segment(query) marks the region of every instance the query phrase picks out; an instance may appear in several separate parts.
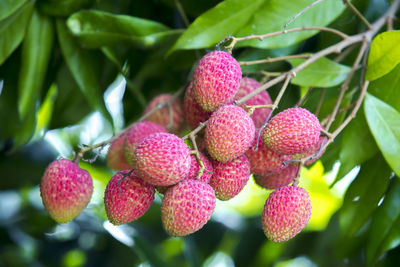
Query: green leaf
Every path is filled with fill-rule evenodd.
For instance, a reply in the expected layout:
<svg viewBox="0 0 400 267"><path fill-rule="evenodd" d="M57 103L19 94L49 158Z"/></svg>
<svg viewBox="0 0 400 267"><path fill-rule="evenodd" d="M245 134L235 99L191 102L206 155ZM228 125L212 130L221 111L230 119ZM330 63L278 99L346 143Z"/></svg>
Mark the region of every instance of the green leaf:
<svg viewBox="0 0 400 267"><path fill-rule="evenodd" d="M252 19L238 32L237 36L248 36L254 34L264 34L283 30L284 25L290 21L293 17L310 4L309 0L286 1L276 0L263 1L265 2L257 10L254 14ZM312 7L294 20L286 29L305 27L317 26L321 27L329 24L339 16L345 8L345 6L342 1L332 0L326 0ZM252 40L241 42L237 45L242 46L250 46L262 48L277 48L289 46L306 39L318 33L318 31L301 31L268 38L262 40Z"/></svg>
<svg viewBox="0 0 400 267"><path fill-rule="evenodd" d="M67 26L75 37L85 46L91 48L98 48L104 46L116 45L122 43L127 43L142 48L152 47L160 43L175 39L183 30L172 30L160 23L153 21L125 15L116 15L106 12L90 10L92 11L81 11L70 16L67 21Z"/></svg>
<svg viewBox="0 0 400 267"><path fill-rule="evenodd" d="M22 49L21 67L19 75L19 93L18 108L21 119L25 119L28 113L32 112L36 112L36 105L40 95L40 92L45 75L51 52L54 31L52 22L50 18L40 14L35 10L28 25L23 44Z"/></svg>
<svg viewBox="0 0 400 267"><path fill-rule="evenodd" d="M38 2L38 7L40 11L46 14L53 16L67 16L83 8L84 7L89 6L95 0L42 0Z"/></svg>
<svg viewBox="0 0 400 267"><path fill-rule="evenodd" d="M368 58L367 70L366 75L366 80L372 81L383 76L391 71L400 61L400 31L388 31L380 34L375 37L372 42Z"/></svg>
<svg viewBox="0 0 400 267"><path fill-rule="evenodd" d="M24 37L26 26L31 14L34 1L30 1L27 3L13 14L0 22L0 66L7 58L19 45L22 41Z"/></svg>
<svg viewBox="0 0 400 267"><path fill-rule="evenodd" d="M351 239L356 234L372 215L374 211L378 206L378 203L385 193L389 183L392 172L382 156L379 153L377 156L362 164L361 169L355 180L350 185L345 195L343 205L339 212L339 218L341 229L343 239Z"/></svg>
<svg viewBox="0 0 400 267"><path fill-rule="evenodd" d="M400 179L393 179L391 186L381 205L376 212L371 223L370 229L370 233L366 249L366 257L368 265L373 265L385 251L392 249L400 244L400 208L399 210L400 202Z"/></svg>
<svg viewBox="0 0 400 267"><path fill-rule="evenodd" d="M400 65L397 65L391 72L380 78L371 82L368 88L368 92L373 95L385 102L400 112L400 89L399 91L400 85Z"/></svg>
<svg viewBox="0 0 400 267"><path fill-rule="evenodd" d="M296 77L291 80L291 83L301 86L312 87L332 87L337 85L343 82L346 78L351 68L347 67L349 66L342 65L323 57L308 66L304 69L297 73L296 72ZM306 59L302 59L292 59L288 60L294 68L307 60Z"/></svg>
<svg viewBox="0 0 400 267"><path fill-rule="evenodd" d="M52 117L54 105L58 93L58 89L56 84L52 84L46 95L46 96L43 101L43 102L38 111L37 121L35 129L35 133L33 139L33 140L42 137L49 124Z"/></svg>
<svg viewBox="0 0 400 267"><path fill-rule="evenodd" d="M22 6L27 0L4 0L0 1L0 20L2 20L7 17L9 16Z"/></svg>
<svg viewBox="0 0 400 267"><path fill-rule="evenodd" d="M356 118L352 120L350 124L345 128L343 132L343 136L340 148L340 154L339 154L341 165L338 173L332 185L339 181L350 171L356 166L364 162L372 157L377 153L378 149L372 135L368 129L363 110L359 110Z"/></svg>
<svg viewBox="0 0 400 267"><path fill-rule="evenodd" d="M171 51L182 49L189 49L206 48L214 45L224 39L227 35L232 35L245 25L264 0L226 0L204 13L195 20L177 41Z"/></svg>
<svg viewBox="0 0 400 267"><path fill-rule="evenodd" d="M72 75L91 106L102 113L104 117L111 121L112 119L106 108L102 97L102 93L99 81L99 78L95 70L96 68L96 57L88 51L81 48L77 42L73 38L67 30L65 22L61 20L57 20L57 31L62 53Z"/></svg>
<svg viewBox="0 0 400 267"><path fill-rule="evenodd" d="M386 103L367 93L364 106L364 110L370 130L375 139L378 146L386 160L395 173L400 177L400 113Z"/></svg>

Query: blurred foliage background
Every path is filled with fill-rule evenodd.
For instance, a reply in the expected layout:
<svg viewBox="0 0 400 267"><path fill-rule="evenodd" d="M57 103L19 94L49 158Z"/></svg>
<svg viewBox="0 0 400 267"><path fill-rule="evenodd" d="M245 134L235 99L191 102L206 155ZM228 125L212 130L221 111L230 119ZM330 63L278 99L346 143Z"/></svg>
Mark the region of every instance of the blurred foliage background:
<svg viewBox="0 0 400 267"><path fill-rule="evenodd" d="M311 220L305 230L289 242L278 244L269 242L262 231L260 216L269 191L260 188L251 180L238 196L227 202L218 201L213 217L202 230L183 238L169 237L161 227L159 195L145 216L130 224L116 227L108 222L104 212L103 196L106 183L115 172L105 166L105 150L94 164L81 163L81 167L89 171L94 181L94 194L89 205L81 215L68 224L58 225L48 216L41 202L38 186L45 167L57 157L72 157L80 144L95 144L107 139L139 118L146 104L156 95L167 92L172 93L187 84L197 60L228 35L243 36L276 31L312 1L244 0L208 1L179 0L132 1L128 0L0 0L0 266L362 266L366 265L397 266L400 261L400 192L399 171L400 151L387 155L388 147L400 144L400 129L396 120L400 115L400 66L396 67L387 74L371 83L367 105L376 107L376 113L365 107L328 149L322 158L309 168L303 170L300 183L310 193L313 208ZM327 58L292 81L280 105L279 110L292 106L314 86L304 106L315 111L322 88L326 88L320 120L329 114L336 101L339 85L344 79L356 54L354 50L339 65ZM253 60L299 53L312 53L339 41L338 36L312 31L241 44L233 53L238 60ZM338 0L326 0L299 17L289 28L304 26L330 26L351 35L365 30L365 26ZM383 0L354 0L353 2L369 21L374 21L386 11L390 3ZM299 62L292 61L242 67L244 74L262 78L256 72L261 70L274 72L287 70ZM381 117L388 118L382 122L391 125L378 134L374 130ZM350 104L356 90L349 90L342 107ZM268 91L274 100L279 88L274 87ZM344 119L345 113L334 122L333 129ZM384 137L390 133L395 137L387 141Z"/></svg>

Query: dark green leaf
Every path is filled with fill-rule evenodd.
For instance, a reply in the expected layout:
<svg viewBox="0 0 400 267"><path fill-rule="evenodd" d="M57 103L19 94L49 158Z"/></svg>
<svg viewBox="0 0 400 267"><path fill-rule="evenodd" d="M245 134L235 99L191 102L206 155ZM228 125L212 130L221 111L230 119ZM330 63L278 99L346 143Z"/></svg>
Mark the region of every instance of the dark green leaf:
<svg viewBox="0 0 400 267"><path fill-rule="evenodd" d="M391 72L380 78L371 82L368 88L368 92L385 102L400 112L400 89L399 91L400 85L400 65L396 66Z"/></svg>
<svg viewBox="0 0 400 267"><path fill-rule="evenodd" d="M366 251L366 257L368 265L373 265L385 251L392 249L400 244L400 180L394 178L389 191L386 195L381 206L377 210L370 225L370 233Z"/></svg>
<svg viewBox="0 0 400 267"><path fill-rule="evenodd" d="M264 3L254 14L252 20L243 28L238 32L238 36L248 36L254 34L264 34L283 30L284 25L290 21L295 15L311 3L309 0L286 1L276 0L264 1ZM341 14L345 7L342 1L330 0L326 0L312 7L300 16L295 19L286 29L301 27L322 26L326 26L334 20ZM262 48L278 48L292 45L308 38L318 33L318 31L301 31L290 33L283 35L267 38L263 40L253 40L241 42L237 45L242 46L252 46Z"/></svg>
<svg viewBox="0 0 400 267"><path fill-rule="evenodd" d="M81 11L70 16L67 21L68 26L73 35L77 37L80 42L86 47L95 48L123 43L127 43L139 47L151 47L163 42L176 38L182 31L180 30L172 30L160 23L153 21L125 15L116 15L106 12L90 10L92 11Z"/></svg>
<svg viewBox="0 0 400 267"><path fill-rule="evenodd" d="M0 66L7 58L19 45L22 41L25 33L26 26L31 14L33 5L33 1L30 1L23 6L13 14L0 22Z"/></svg>
<svg viewBox="0 0 400 267"><path fill-rule="evenodd" d="M68 32L64 21L58 19L57 24L57 30L59 41L64 58L75 80L89 103L93 108L98 110L110 121L112 121L111 117L107 111L103 100L101 88L99 82L99 78L95 70L96 68L96 61L94 55L89 51L82 49L79 45Z"/></svg>
<svg viewBox="0 0 400 267"><path fill-rule="evenodd" d="M321 58L308 66L304 69L297 73L296 72L296 77L291 80L292 83L300 86L313 87L332 87L341 83L345 80L350 70L349 66L342 65L332 61L326 58ZM294 68L307 60L305 59L290 59L289 61Z"/></svg>
<svg viewBox="0 0 400 267"><path fill-rule="evenodd" d="M19 78L19 98L18 105L19 113L22 119L25 119L28 113L35 112L37 103L49 60L53 41L53 33L54 31L52 21L47 17L40 14L35 10L28 25L22 49L22 60Z"/></svg>
<svg viewBox="0 0 400 267"><path fill-rule="evenodd" d="M89 6L95 0L41 0L38 4L38 9L39 7L40 11L46 14L54 16L67 16L81 9L86 6Z"/></svg>
<svg viewBox="0 0 400 267"><path fill-rule="evenodd" d="M206 12L197 18L189 27L178 40L171 51L182 49L187 49L206 48L216 44L229 35L236 33L251 17L263 1L264 0L226 0Z"/></svg>
<svg viewBox="0 0 400 267"><path fill-rule="evenodd" d="M365 101L364 108L369 128L373 135L380 150L388 163L396 174L400 177L400 113L398 112L389 105L375 97L369 94L367 94Z"/></svg>
<svg viewBox="0 0 400 267"><path fill-rule="evenodd" d="M0 2L0 20L2 20L9 16L22 6L27 0L3 0L1 1Z"/></svg>
<svg viewBox="0 0 400 267"><path fill-rule="evenodd" d="M372 81L383 76L391 71L400 61L400 31L388 31L380 34L375 37L372 42L368 58L368 62L366 75L366 79Z"/></svg>
<svg viewBox="0 0 400 267"><path fill-rule="evenodd" d="M359 173L348 189L344 198L343 205L339 212L341 229L342 235L344 239L351 239L367 221L371 216L374 210L378 207L378 203L385 193L389 183L392 172L382 156L379 153L378 155L362 164L361 169Z"/></svg>
<svg viewBox="0 0 400 267"><path fill-rule="evenodd" d="M364 162L375 155L378 149L372 135L369 131L367 123L365 119L363 110L359 110L358 114L344 130L343 135L340 151L340 159L341 165L339 171L333 184L339 181L352 169L356 166Z"/></svg>

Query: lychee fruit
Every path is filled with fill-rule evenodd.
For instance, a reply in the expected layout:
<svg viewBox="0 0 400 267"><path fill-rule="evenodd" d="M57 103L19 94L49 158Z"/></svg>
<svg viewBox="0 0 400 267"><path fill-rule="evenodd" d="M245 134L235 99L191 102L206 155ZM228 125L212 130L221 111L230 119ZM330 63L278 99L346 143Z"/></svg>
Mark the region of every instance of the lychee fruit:
<svg viewBox="0 0 400 267"><path fill-rule="evenodd" d="M244 187L249 179L250 173L250 164L246 156L247 155L242 155L230 161L225 163L216 161L213 162L214 171L210 181L210 184L215 191L216 197L221 200L228 200L236 196Z"/></svg>
<svg viewBox="0 0 400 267"><path fill-rule="evenodd" d="M182 180L187 178L190 166L190 151L184 141L175 135L167 133L156 133L150 135L137 145L133 155L133 166L137 175L145 181L156 186L169 186L177 183Z"/></svg>
<svg viewBox="0 0 400 267"><path fill-rule="evenodd" d="M135 150L137 145L145 138L151 134L161 132L168 132L165 128L159 124L148 121L138 122L133 124L130 128L126 130L124 146L124 154L127 161L129 165L132 165L133 155L134 150Z"/></svg>
<svg viewBox="0 0 400 267"><path fill-rule="evenodd" d="M235 96L235 100L239 100L253 91L259 88L261 85L259 82L252 78L248 77L243 77L241 81L239 89ZM271 108L256 108L251 116L253 120L256 128L259 128L263 126L266 120L271 112ZM246 101L245 104L250 106L255 105L265 105L272 104L272 101L267 91L263 91Z"/></svg>
<svg viewBox="0 0 400 267"><path fill-rule="evenodd" d="M185 118L187 123L191 129L197 128L196 127L200 124L199 123L206 121L211 116L211 112L208 112L203 109L197 102L194 97L193 90L193 83L190 83L186 90L183 104L184 108Z"/></svg>
<svg viewBox="0 0 400 267"><path fill-rule="evenodd" d="M320 135L321 126L317 117L306 109L300 108L290 108L283 111L274 116L269 122L263 131L263 140L266 145L277 153L292 155L305 152L307 151L317 143Z"/></svg>
<svg viewBox="0 0 400 267"><path fill-rule="evenodd" d="M104 200L105 209L110 222L115 225L119 225L131 222L143 216L150 207L154 199L155 188L141 179L132 171L129 175L129 171L123 171L114 175L108 183L105 191Z"/></svg>
<svg viewBox="0 0 400 267"><path fill-rule="evenodd" d="M158 124L164 127L172 133L178 133L182 126L184 122L183 105L180 99L176 98L177 99L173 100L170 106L166 106L156 111L145 119L146 121L150 121ZM152 99L146 107L143 114L145 114L157 107L158 105L166 103L173 95L171 94L161 94Z"/></svg>
<svg viewBox="0 0 400 267"><path fill-rule="evenodd" d="M197 102L205 111L214 111L219 107L223 105L232 103L240 85L242 75L240 65L229 53L222 51L214 51L205 55L199 62L195 69L193 77L194 95Z"/></svg>
<svg viewBox="0 0 400 267"><path fill-rule="evenodd" d="M281 187L286 186L293 182L294 179L296 178L298 167L289 165L288 167L284 169L277 173L272 173L268 175L254 175L254 179L255 183L259 185L261 187L267 189L276 189Z"/></svg>
<svg viewBox="0 0 400 267"><path fill-rule="evenodd" d="M299 159L305 158L311 156L313 156L314 157L310 159L305 162L304 165L310 165L320 158L325 151L325 149L321 149L326 143L328 140L328 138L324 136L320 136L318 142L313 146L306 152L299 154L294 155L292 159L294 160Z"/></svg>
<svg viewBox="0 0 400 267"><path fill-rule="evenodd" d="M118 171L131 169L131 167L128 163L125 158L124 150L124 146L125 136L126 132L124 132L114 141L111 144L108 150L106 159L107 165L108 167Z"/></svg>
<svg viewBox="0 0 400 267"><path fill-rule="evenodd" d="M291 159L291 156L278 153L275 152L268 147L259 139L257 151L253 151L257 146L258 132L254 138L252 145L245 153L249 160L251 168L251 173L259 175L270 175L268 174L279 172L284 169L289 165L283 162Z"/></svg>
<svg viewBox="0 0 400 267"><path fill-rule="evenodd" d="M286 186L278 189L271 193L266 201L262 215L262 225L265 235L273 242L281 242L286 241L292 238L305 228L311 216L311 202L308 193L302 188L294 186Z"/></svg>
<svg viewBox="0 0 400 267"><path fill-rule="evenodd" d="M53 219L59 223L67 223L76 217L85 209L91 198L93 190L93 182L88 172L80 168L74 163L67 159L60 159L52 162L46 169L41 181L40 190L41 197L45 208Z"/></svg>
<svg viewBox="0 0 400 267"><path fill-rule="evenodd" d="M220 108L212 114L206 126L205 135L206 148L211 157L218 161L225 162L230 161L246 152L253 141L255 134L255 129L253 121L247 113L240 107L233 105L227 105Z"/></svg>
<svg viewBox="0 0 400 267"><path fill-rule="evenodd" d="M211 186L198 180L186 179L171 187L167 190L162 201L161 210L161 218L163 226L167 233L172 236L185 236L201 229L207 222L210 218L214 210L216 202L216 199L214 191Z"/></svg>
<svg viewBox="0 0 400 267"><path fill-rule="evenodd" d="M202 175L198 180L199 180L205 183L209 183L213 173L213 166L209 159L203 154L204 153L199 152L200 157L205 168ZM191 162L188 177L188 179L197 179L197 177L200 167L200 165L195 155L191 155Z"/></svg>

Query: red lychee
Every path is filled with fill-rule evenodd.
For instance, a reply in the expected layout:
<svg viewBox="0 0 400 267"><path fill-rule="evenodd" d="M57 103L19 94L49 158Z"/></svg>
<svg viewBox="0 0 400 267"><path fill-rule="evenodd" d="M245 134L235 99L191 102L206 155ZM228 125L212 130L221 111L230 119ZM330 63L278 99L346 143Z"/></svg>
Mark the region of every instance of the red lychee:
<svg viewBox="0 0 400 267"><path fill-rule="evenodd" d="M289 108L279 113L273 117L263 131L263 140L266 145L277 153L292 155L305 152L312 148L318 141L319 135L320 137L321 126L317 117L306 109L300 108Z"/></svg>
<svg viewBox="0 0 400 267"><path fill-rule="evenodd" d="M194 95L197 102L205 111L214 111L219 107L223 105L232 103L235 95L239 87L242 75L240 65L229 53L222 51L214 51L205 55L199 62L195 69L193 77Z"/></svg>
<svg viewBox="0 0 400 267"><path fill-rule="evenodd" d="M230 161L246 152L253 140L255 135L255 129L253 121L247 113L240 107L233 105L226 105L214 112L208 121L205 131L205 141L207 150L211 157L219 161L224 162Z"/></svg>
<svg viewBox="0 0 400 267"><path fill-rule="evenodd" d="M315 157L313 158L308 160L303 164L306 165L310 165L320 158L325 151L326 150L321 148L326 144L326 143L328 140L328 138L324 136L320 136L318 142L313 146L306 152L299 154L294 155L293 158L294 160L299 159L305 158L311 156Z"/></svg>
<svg viewBox="0 0 400 267"><path fill-rule="evenodd" d="M278 189L271 193L266 201L262 215L262 225L265 235L273 242L281 242L286 241L292 238L305 228L311 216L311 202L308 193L302 188L294 186L286 186Z"/></svg>
<svg viewBox="0 0 400 267"><path fill-rule="evenodd" d="M193 83L190 83L190 84L186 90L186 91L183 104L184 104L184 109L186 121L190 128L192 129L196 128L199 124L200 122L204 122L205 121L211 116L211 112L208 112L203 109L197 102L194 97L193 90Z"/></svg>
<svg viewBox="0 0 400 267"><path fill-rule="evenodd" d="M133 166L137 175L145 181L151 184L159 186L169 186L177 183L182 180L187 178L190 166L190 151L184 141L175 135L167 133L156 133L148 136L142 142L138 144L134 152L133 161Z"/></svg>
<svg viewBox="0 0 400 267"><path fill-rule="evenodd" d="M178 133L182 126L184 121L183 109L183 105L180 99L176 98L176 99L172 101L170 107L166 106L156 111L148 117L147 116L146 121L150 121L158 124L164 127L172 133ZM152 99L145 109L143 114L145 114L157 107L158 105L166 103L173 95L171 94L161 94Z"/></svg>
<svg viewBox="0 0 400 267"><path fill-rule="evenodd" d="M235 96L235 100L239 100L253 91L259 88L261 85L259 82L252 78L248 77L243 77L241 81L239 89ZM256 128L262 127L271 112L271 108L256 108L251 116L253 120ZM245 104L250 106L253 105L265 105L272 104L272 101L267 91L263 91L256 95L245 102Z"/></svg>
<svg viewBox="0 0 400 267"><path fill-rule="evenodd" d="M289 165L288 167L284 169L277 173L272 173L268 175L254 175L254 179L255 183L262 187L266 189L276 189L285 186L289 185L295 178L297 173L298 167Z"/></svg>
<svg viewBox="0 0 400 267"><path fill-rule="evenodd" d="M67 159L60 159L52 162L46 169L41 181L40 188L41 196L44 206L52 218L59 223L67 223L79 215L85 208L90 201L93 190L93 182L88 172L80 168L74 163Z"/></svg>
<svg viewBox="0 0 400 267"><path fill-rule="evenodd" d="M213 166L209 159L203 154L204 153L199 152L200 157L205 168L202 175L198 180L199 180L205 183L209 183L212 175L213 173ZM197 179L198 172L200 168L200 164L199 164L195 155L191 155L191 162L188 177L188 179Z"/></svg>
<svg viewBox="0 0 400 267"><path fill-rule="evenodd" d="M115 225L125 224L133 221L143 216L150 207L154 199L154 194L155 190L154 186L145 182L141 179L133 172L129 176L129 171L124 171L114 175L108 183L105 191L104 200L105 209L109 220ZM128 175L125 178L124 175Z"/></svg>
<svg viewBox="0 0 400 267"><path fill-rule="evenodd" d="M230 161L225 163L216 161L213 162L214 172L210 180L210 184L215 191L217 198L221 200L228 200L236 196L244 187L249 179L250 173L250 164L246 156L247 155L242 155Z"/></svg>
<svg viewBox="0 0 400 267"><path fill-rule="evenodd" d="M106 159L108 167L118 171L131 169L131 167L128 163L125 158L124 151L124 146L125 136L126 132L124 132L114 141L111 144L108 150Z"/></svg>
<svg viewBox="0 0 400 267"><path fill-rule="evenodd" d="M216 201L214 191L211 186L198 180L186 179L171 187L167 190L162 201L161 210L161 217L164 228L169 235L174 236L185 236L201 229L207 222L210 218L214 210Z"/></svg>

